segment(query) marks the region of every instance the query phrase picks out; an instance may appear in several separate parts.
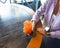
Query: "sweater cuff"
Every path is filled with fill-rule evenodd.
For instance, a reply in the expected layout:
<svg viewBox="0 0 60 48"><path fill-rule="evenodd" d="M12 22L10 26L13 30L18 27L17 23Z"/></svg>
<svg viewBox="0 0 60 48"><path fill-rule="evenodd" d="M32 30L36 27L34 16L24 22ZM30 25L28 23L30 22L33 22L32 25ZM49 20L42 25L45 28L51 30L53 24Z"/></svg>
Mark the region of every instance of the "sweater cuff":
<svg viewBox="0 0 60 48"><path fill-rule="evenodd" d="M34 19L33 17L31 20L33 23L33 21L38 22L38 20Z"/></svg>
<svg viewBox="0 0 60 48"><path fill-rule="evenodd" d="M50 32L52 38L56 38L56 33L54 32Z"/></svg>

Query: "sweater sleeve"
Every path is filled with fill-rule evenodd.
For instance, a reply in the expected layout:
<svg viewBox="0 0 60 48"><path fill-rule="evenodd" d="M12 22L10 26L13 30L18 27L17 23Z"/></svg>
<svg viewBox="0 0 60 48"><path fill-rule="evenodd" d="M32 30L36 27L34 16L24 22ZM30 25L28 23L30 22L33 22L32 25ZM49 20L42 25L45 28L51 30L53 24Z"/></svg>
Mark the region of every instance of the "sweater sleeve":
<svg viewBox="0 0 60 48"><path fill-rule="evenodd" d="M33 21L33 20L37 22L39 22L37 21L41 18L39 17L44 14L46 7L46 6L48 2L47 0L43 5L40 6L38 10L37 10L33 16L31 21Z"/></svg>
<svg viewBox="0 0 60 48"><path fill-rule="evenodd" d="M53 38L57 38L60 39L60 30L56 31L50 32L51 34L52 39Z"/></svg>

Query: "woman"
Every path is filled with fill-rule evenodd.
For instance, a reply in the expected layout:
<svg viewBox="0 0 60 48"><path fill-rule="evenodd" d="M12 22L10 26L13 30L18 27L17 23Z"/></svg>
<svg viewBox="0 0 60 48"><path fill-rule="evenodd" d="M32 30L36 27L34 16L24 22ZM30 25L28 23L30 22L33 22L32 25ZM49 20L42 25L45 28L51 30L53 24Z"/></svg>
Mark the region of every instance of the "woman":
<svg viewBox="0 0 60 48"><path fill-rule="evenodd" d="M44 18L45 22L50 28L50 32L47 33L44 28L41 28L37 29L41 34L45 36L49 36L47 39L48 39L47 42L48 40L47 44L47 48L60 48L60 44L59 46L60 40L60 19L59 21L60 17L60 0L48 0L43 4L45 5L43 5L37 10L32 19L33 24L31 25L33 26L32 29L34 29L35 25L39 20L41 15L42 15L44 14ZM44 45L46 44L42 43L42 47L40 48L45 48ZM45 38L43 42L46 42L44 41L46 40ZM43 31L42 32L42 30L43 30Z"/></svg>

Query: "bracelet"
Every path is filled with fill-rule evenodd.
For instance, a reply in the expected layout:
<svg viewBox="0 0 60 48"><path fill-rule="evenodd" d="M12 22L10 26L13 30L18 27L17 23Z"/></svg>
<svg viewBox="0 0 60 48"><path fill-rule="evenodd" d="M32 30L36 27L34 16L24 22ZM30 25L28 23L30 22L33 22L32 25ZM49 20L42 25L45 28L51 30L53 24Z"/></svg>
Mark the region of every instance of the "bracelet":
<svg viewBox="0 0 60 48"><path fill-rule="evenodd" d="M50 37L51 35L49 31L47 34L47 37Z"/></svg>

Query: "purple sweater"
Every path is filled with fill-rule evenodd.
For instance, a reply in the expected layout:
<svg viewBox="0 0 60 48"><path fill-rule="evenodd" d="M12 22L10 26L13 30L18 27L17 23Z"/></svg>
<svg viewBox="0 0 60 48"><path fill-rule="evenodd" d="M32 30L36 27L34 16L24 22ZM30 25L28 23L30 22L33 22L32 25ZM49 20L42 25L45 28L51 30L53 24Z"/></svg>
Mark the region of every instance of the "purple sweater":
<svg viewBox="0 0 60 48"><path fill-rule="evenodd" d="M51 30L50 34L51 32L51 36L52 38L56 38L60 39L60 19L59 21L60 17L60 9L56 15L55 19L54 17L54 22L51 17L52 17L54 8L56 6L57 0L47 0L44 4L40 6L40 7L33 16L32 20L35 20L37 23L40 18L40 16L44 14L44 18L46 23L50 26L51 26L50 30Z"/></svg>

